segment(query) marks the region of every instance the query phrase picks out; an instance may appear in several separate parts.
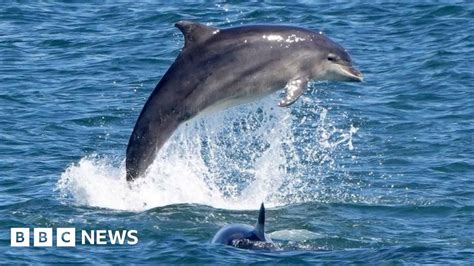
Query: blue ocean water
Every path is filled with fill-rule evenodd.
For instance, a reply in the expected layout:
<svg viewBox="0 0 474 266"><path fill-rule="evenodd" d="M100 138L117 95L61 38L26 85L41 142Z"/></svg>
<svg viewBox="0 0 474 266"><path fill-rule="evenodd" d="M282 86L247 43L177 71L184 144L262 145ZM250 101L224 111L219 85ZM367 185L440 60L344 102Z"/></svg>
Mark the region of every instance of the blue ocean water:
<svg viewBox="0 0 474 266"><path fill-rule="evenodd" d="M474 5L469 3L317 3L310 1L259 3L161 3L149 2L86 4L74 2L41 1L37 3L3 3L0 10L0 262L8 265L21 262L44 263L303 263L474 263L474 67ZM288 108L277 108L278 93L257 102L196 119L179 129L160 153L147 177L130 187L125 181L124 162L126 145L141 108L156 84L171 64L183 45L182 36L172 24L181 19L196 20L219 28L251 24L288 24L320 30L349 50L356 66L365 74L364 83L314 82L299 102ZM138 245L78 245L73 248L10 248L10 227L74 227L78 230L87 229L138 230ZM215 232L228 223L255 223L259 205L263 200L267 207L267 231L277 243L277 250L244 250L208 243Z"/></svg>

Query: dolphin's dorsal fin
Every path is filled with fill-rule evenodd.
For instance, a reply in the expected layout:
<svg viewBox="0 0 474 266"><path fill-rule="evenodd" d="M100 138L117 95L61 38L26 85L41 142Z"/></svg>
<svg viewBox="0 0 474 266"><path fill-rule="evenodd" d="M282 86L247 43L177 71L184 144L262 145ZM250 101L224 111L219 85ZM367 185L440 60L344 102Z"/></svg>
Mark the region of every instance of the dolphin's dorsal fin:
<svg viewBox="0 0 474 266"><path fill-rule="evenodd" d="M200 23L188 21L178 21L175 25L182 33L184 35L185 43L185 48L190 47L196 44L202 43L211 37L219 31L217 28L204 25Z"/></svg>
<svg viewBox="0 0 474 266"><path fill-rule="evenodd" d="M265 210L264 203L262 202L259 213L258 219L255 227L255 231L258 237L263 241L265 241L264 227L265 221Z"/></svg>

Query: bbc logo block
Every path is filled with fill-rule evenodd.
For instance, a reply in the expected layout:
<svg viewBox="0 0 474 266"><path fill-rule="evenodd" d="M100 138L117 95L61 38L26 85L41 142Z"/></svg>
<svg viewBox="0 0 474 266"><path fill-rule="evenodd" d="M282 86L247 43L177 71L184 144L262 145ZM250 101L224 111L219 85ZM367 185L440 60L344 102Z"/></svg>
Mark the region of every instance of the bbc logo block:
<svg viewBox="0 0 474 266"><path fill-rule="evenodd" d="M76 243L75 244L76 238L76 233L75 228L57 228L56 234L57 238L57 246L60 247L74 247Z"/></svg>
<svg viewBox="0 0 474 266"><path fill-rule="evenodd" d="M30 229L28 228L11 228L11 238L10 236L11 242L11 246L14 247L28 247L30 244Z"/></svg>
<svg viewBox="0 0 474 266"><path fill-rule="evenodd" d="M34 238L33 236L34 242L34 246L39 247L52 247L52 235L53 237L52 231L53 233L52 228L34 228Z"/></svg>

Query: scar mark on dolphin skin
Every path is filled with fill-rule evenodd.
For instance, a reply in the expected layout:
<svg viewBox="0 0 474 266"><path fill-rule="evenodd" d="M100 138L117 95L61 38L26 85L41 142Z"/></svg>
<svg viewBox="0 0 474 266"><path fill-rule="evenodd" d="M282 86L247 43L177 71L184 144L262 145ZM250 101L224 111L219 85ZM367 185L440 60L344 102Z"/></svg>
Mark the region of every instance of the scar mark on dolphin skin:
<svg viewBox="0 0 474 266"><path fill-rule="evenodd" d="M294 34L293 34L289 36L288 36L286 40L284 41L288 43L292 43L296 42L296 43L301 41L305 41L307 39L300 37L299 37Z"/></svg>
<svg viewBox="0 0 474 266"><path fill-rule="evenodd" d="M273 34L269 35L263 35L262 38L267 40L269 41L273 41L280 42L284 40L284 38L280 35Z"/></svg>
<svg viewBox="0 0 474 266"><path fill-rule="evenodd" d="M305 38L299 37L295 34L288 35L286 39L285 39L280 35L273 34L271 35L263 35L262 38L267 40L270 41L278 42L295 43L307 40Z"/></svg>

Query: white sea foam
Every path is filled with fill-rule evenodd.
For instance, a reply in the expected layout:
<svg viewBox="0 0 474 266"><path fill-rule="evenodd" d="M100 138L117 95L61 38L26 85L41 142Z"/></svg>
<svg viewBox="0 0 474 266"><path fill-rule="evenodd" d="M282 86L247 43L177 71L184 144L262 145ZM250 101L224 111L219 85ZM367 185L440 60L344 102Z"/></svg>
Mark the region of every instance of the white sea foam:
<svg viewBox="0 0 474 266"><path fill-rule="evenodd" d="M325 237L325 235L307 230L303 229L289 229L285 230L275 231L269 234L272 239L275 240L294 241L299 242L317 239Z"/></svg>
<svg viewBox="0 0 474 266"><path fill-rule="evenodd" d="M100 158L100 156L87 156L67 168L58 181L58 190L63 200L70 201L74 204L124 210L140 211L160 206L182 203L194 203L229 209L256 209L262 201L268 207L278 206L311 200L319 173L301 162L314 160L317 166L333 159L331 153L337 147L342 145L352 148L352 137L358 130L354 128L346 129L338 129L332 123L328 123L328 109L318 107L316 119L298 118L287 108L274 107L277 100L275 95L264 100L193 120L181 126L160 152L145 177L139 179L131 185L125 181L125 170L123 161L117 168L117 161L111 158ZM294 132L306 122L304 136L296 138Z"/></svg>

